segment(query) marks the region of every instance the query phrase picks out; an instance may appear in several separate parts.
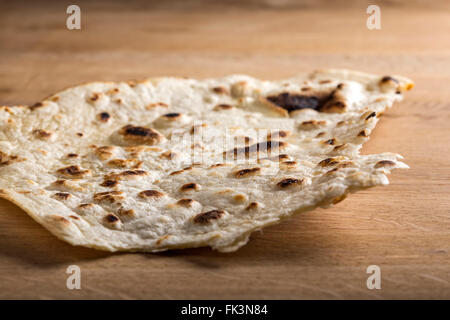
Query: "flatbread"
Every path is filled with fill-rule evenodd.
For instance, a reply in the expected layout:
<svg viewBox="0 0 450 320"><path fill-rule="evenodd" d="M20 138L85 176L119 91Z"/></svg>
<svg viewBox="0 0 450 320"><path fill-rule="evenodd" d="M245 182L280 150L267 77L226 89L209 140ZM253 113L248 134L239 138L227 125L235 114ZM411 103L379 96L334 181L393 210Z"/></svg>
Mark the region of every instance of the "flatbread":
<svg viewBox="0 0 450 320"><path fill-rule="evenodd" d="M56 236L72 244L110 251L160 251L169 249L208 246L223 252L233 251L244 245L252 232L297 213L331 205L344 199L349 193L370 187L388 184L387 174L394 168L407 168L399 155L391 153L360 155L359 151L384 111L402 98L403 92L414 87L411 80L398 76L379 76L346 70L323 70L281 81L264 81L243 75L233 75L217 79L198 80L181 78L159 78L136 82L95 82L67 89L31 106L0 107L0 196L13 202Z"/></svg>

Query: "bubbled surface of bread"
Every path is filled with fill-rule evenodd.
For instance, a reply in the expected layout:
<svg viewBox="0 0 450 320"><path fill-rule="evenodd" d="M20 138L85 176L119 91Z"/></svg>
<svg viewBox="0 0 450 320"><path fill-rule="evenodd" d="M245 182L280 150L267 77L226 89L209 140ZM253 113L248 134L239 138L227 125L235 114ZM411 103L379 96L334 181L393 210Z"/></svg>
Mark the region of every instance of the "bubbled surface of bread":
<svg viewBox="0 0 450 320"><path fill-rule="evenodd" d="M290 216L320 206L325 207L343 200L349 193L374 186L388 184L387 174L394 168L406 168L399 155L391 153L361 155L359 151L384 111L402 99L403 93L413 87L412 81L400 76L380 76L345 70L323 70L278 81L264 81L243 75L201 80L174 78L162 78L120 83L91 83L67 89L31 106L0 107L0 195L19 205L37 221L58 237L72 244L110 251L160 251L175 248L208 246L224 252L236 250L247 242L251 232Z"/></svg>

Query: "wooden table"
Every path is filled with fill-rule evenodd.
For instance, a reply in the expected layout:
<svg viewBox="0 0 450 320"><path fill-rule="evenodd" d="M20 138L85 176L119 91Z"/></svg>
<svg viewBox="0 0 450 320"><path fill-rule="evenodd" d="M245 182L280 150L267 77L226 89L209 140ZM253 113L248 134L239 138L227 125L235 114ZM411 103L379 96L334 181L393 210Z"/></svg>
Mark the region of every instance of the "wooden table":
<svg viewBox="0 0 450 320"><path fill-rule="evenodd" d="M11 2L0 2L0 105L31 104L65 87L92 80L120 80L168 75L199 77L213 77L233 73L245 73L263 78L276 79L322 67L344 67L382 74L402 74L415 80L416 88L406 95L406 99L385 115L368 143L364 146L363 154L389 151L401 153L412 169L395 171L390 177L391 185L357 193L329 210L318 209L298 216L254 234L249 244L235 253L223 254L206 248L174 251L158 254L113 254L71 246L58 240L13 204L0 200L0 298L153 298L170 299L223 298L330 299L450 298L450 96L450 24L448 2L392 2L381 5L382 29L369 31L366 27L366 3L345 1L320 5L312 1L293 1L237 2L231 5L181 1L168 3L126 1L89 3L78 1L82 14L82 31L68 31L65 26L65 2ZM65 269L73 263L81 268L81 290L67 290ZM382 290L368 290L366 268L372 264L380 266L382 275Z"/></svg>

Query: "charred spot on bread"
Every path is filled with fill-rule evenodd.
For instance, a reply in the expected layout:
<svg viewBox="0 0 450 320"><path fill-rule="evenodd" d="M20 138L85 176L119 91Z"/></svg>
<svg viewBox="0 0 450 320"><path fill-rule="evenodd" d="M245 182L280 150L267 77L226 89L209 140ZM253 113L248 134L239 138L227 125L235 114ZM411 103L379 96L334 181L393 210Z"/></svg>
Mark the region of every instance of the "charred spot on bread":
<svg viewBox="0 0 450 320"><path fill-rule="evenodd" d="M322 127L326 125L328 123L324 120L306 120L308 121L303 121L300 125L301 128L304 129L314 129Z"/></svg>
<svg viewBox="0 0 450 320"><path fill-rule="evenodd" d="M115 215L113 214L109 214L105 216L105 220L107 223L111 223L113 224L119 222L120 219Z"/></svg>
<svg viewBox="0 0 450 320"><path fill-rule="evenodd" d="M22 158L16 155L7 154L1 151L0 152L0 166L5 166L10 165L17 162L25 161L25 158Z"/></svg>
<svg viewBox="0 0 450 320"><path fill-rule="evenodd" d="M220 86L216 86L218 87L214 87L213 86L212 91L217 94L222 94L222 95L226 94L227 95L229 94L229 90L227 88Z"/></svg>
<svg viewBox="0 0 450 320"><path fill-rule="evenodd" d="M143 137L152 136L154 135L153 130L144 127L138 126L126 125L128 126L123 127L123 131L122 131L124 135L133 136L138 136Z"/></svg>
<svg viewBox="0 0 450 320"><path fill-rule="evenodd" d="M357 136L360 137L368 137L369 134L368 133L366 129L365 129L361 131L360 131Z"/></svg>
<svg viewBox="0 0 450 320"><path fill-rule="evenodd" d="M278 182L277 185L278 187L284 189L289 188L295 186L301 185L303 181L303 179L291 178L285 178Z"/></svg>
<svg viewBox="0 0 450 320"><path fill-rule="evenodd" d="M93 198L94 202L101 203L105 203L103 202L110 203L116 203L125 198L122 191L105 191L107 192L94 193Z"/></svg>
<svg viewBox="0 0 450 320"><path fill-rule="evenodd" d="M214 165L209 166L209 168L216 168L226 166L228 165L224 163L215 163L217 164L212 164Z"/></svg>
<svg viewBox="0 0 450 320"><path fill-rule="evenodd" d="M370 119L371 118L375 117L377 115L376 112L371 112L365 119L366 121Z"/></svg>
<svg viewBox="0 0 450 320"><path fill-rule="evenodd" d="M139 160L135 159L112 159L107 162L107 165L111 167L118 168L125 168L129 167L138 168L142 165L143 162Z"/></svg>
<svg viewBox="0 0 450 320"><path fill-rule="evenodd" d="M326 135L326 132L319 132L316 136L316 138L318 138L322 137Z"/></svg>
<svg viewBox="0 0 450 320"><path fill-rule="evenodd" d="M295 161L282 161L280 164L280 168L283 169L293 169L297 167L298 163Z"/></svg>
<svg viewBox="0 0 450 320"><path fill-rule="evenodd" d="M52 133L48 131L41 129L36 129L32 132L34 136L40 139L44 139L42 140L49 139L52 135Z"/></svg>
<svg viewBox="0 0 450 320"><path fill-rule="evenodd" d="M345 111L347 107L347 105L344 101L338 100L331 101L333 100L331 100L326 103L323 106L320 111L322 112L331 113L341 113Z"/></svg>
<svg viewBox="0 0 450 320"><path fill-rule="evenodd" d="M94 92L89 98L90 101L94 102L100 99L101 95L101 93L98 93Z"/></svg>
<svg viewBox="0 0 450 320"><path fill-rule="evenodd" d="M42 102L38 102L30 106L29 107L30 110L33 111L44 106Z"/></svg>
<svg viewBox="0 0 450 320"><path fill-rule="evenodd" d="M236 156L243 154L248 155L252 153L255 153L269 151L276 148L281 149L279 150L284 149L287 145L287 143L282 141L273 140L269 140L267 141L261 142L248 146L237 148L224 152L224 156L226 156L230 154Z"/></svg>
<svg viewBox="0 0 450 320"><path fill-rule="evenodd" d="M193 218L193 222L199 224L205 224L209 223L214 220L220 219L225 213L225 211L221 210L212 210L210 211L204 212L197 215Z"/></svg>
<svg viewBox="0 0 450 320"><path fill-rule="evenodd" d="M60 175L68 177L82 177L90 174L90 170L85 170L81 169L78 165L73 165L65 167L64 167L57 170L57 173Z"/></svg>
<svg viewBox="0 0 450 320"><path fill-rule="evenodd" d="M53 196L55 199L62 200L68 200L71 196L71 194L63 192L58 192L53 195Z"/></svg>
<svg viewBox="0 0 450 320"><path fill-rule="evenodd" d="M290 113L297 110L308 109L312 109L321 112L342 112L346 107L345 102L341 99L340 99L336 93L338 89L328 90L320 92L304 94L285 92L279 94L266 97L267 100L276 105L284 109Z"/></svg>
<svg viewBox="0 0 450 320"><path fill-rule="evenodd" d="M117 185L118 183L118 181L116 180L107 180L103 181L100 185L100 186L105 187L113 187Z"/></svg>
<svg viewBox="0 0 450 320"><path fill-rule="evenodd" d="M104 181L102 186L106 186L108 187L111 182L107 182L105 185L105 182L111 180L115 181L126 180L134 180L144 176L148 175L149 173L143 170L124 170L126 171L119 172L115 172L107 174L104 177Z"/></svg>
<svg viewBox="0 0 450 320"><path fill-rule="evenodd" d="M289 113L296 110L304 109L308 109L319 110L321 103L320 99L316 96L303 95L299 94L293 94L288 92L284 92L277 95L269 96L268 95L267 100L284 109L288 111Z"/></svg>
<svg viewBox="0 0 450 320"><path fill-rule="evenodd" d="M166 113L168 114L164 114L163 117L170 119L176 119L182 116L181 115L180 113Z"/></svg>
<svg viewBox="0 0 450 320"><path fill-rule="evenodd" d="M171 176L180 174L186 171L192 170L194 168L191 166L184 168L180 170L174 171L169 174Z"/></svg>
<svg viewBox="0 0 450 320"><path fill-rule="evenodd" d="M255 167L253 168L243 169L238 171L234 173L234 176L237 178L242 178L247 177L254 176L260 173L261 172L261 168Z"/></svg>
<svg viewBox="0 0 450 320"><path fill-rule="evenodd" d="M180 187L180 191L184 191L183 192L187 191L198 190L200 189L200 185L199 185L195 183L189 183L185 184Z"/></svg>
<svg viewBox="0 0 450 320"><path fill-rule="evenodd" d="M383 76L380 81L381 84L389 82L393 82L398 84L400 82L397 79L391 76Z"/></svg>
<svg viewBox="0 0 450 320"><path fill-rule="evenodd" d="M247 207L244 209L247 211L252 211L257 209L261 206L257 203L259 202L253 202L249 203Z"/></svg>
<svg viewBox="0 0 450 320"><path fill-rule="evenodd" d="M143 199L155 199L164 197L164 193L161 192L157 190L145 190L138 193L138 197L142 198Z"/></svg>
<svg viewBox="0 0 450 320"><path fill-rule="evenodd" d="M102 112L97 115L97 119L102 122L103 122L107 123L110 118L110 114L106 112Z"/></svg>
<svg viewBox="0 0 450 320"><path fill-rule="evenodd" d="M164 139L163 135L154 129L141 126L127 125L120 129L118 133L122 136L125 141L142 144L154 145L159 143L163 141Z"/></svg>
<svg viewBox="0 0 450 320"><path fill-rule="evenodd" d="M346 148L348 146L345 142L344 144L338 145L334 147L333 151L339 151Z"/></svg>
<svg viewBox="0 0 450 320"><path fill-rule="evenodd" d="M116 149L116 147L112 146L103 146L95 148L94 152L97 156L99 159L104 160L108 159L113 156L114 153Z"/></svg>
<svg viewBox="0 0 450 320"><path fill-rule="evenodd" d="M327 158L323 160L318 163L319 166L324 167L331 166L335 165L339 163L339 162L340 161L335 158Z"/></svg>
<svg viewBox="0 0 450 320"><path fill-rule="evenodd" d="M147 108L145 109L149 110L159 107L168 108L168 104L167 104L163 102L157 102L155 103L151 103L145 107Z"/></svg>
<svg viewBox="0 0 450 320"><path fill-rule="evenodd" d="M191 207L194 202L194 200L188 198L185 198L178 200L176 204L182 207Z"/></svg>
<svg viewBox="0 0 450 320"><path fill-rule="evenodd" d="M331 139L326 140L322 142L323 144L328 145L334 145L336 144L336 140L335 138L331 138Z"/></svg>
<svg viewBox="0 0 450 320"><path fill-rule="evenodd" d="M291 133L290 131L284 130L276 130L272 132L269 132L267 135L267 140L277 139L284 138L288 137Z"/></svg>
<svg viewBox="0 0 450 320"><path fill-rule="evenodd" d="M129 218L131 217L135 217L135 211L132 209L126 209L122 207L117 211L117 214L121 216L121 217L125 217Z"/></svg>
<svg viewBox="0 0 450 320"><path fill-rule="evenodd" d="M285 161L290 159L290 156L286 154L281 154L276 157L278 161Z"/></svg>
<svg viewBox="0 0 450 320"><path fill-rule="evenodd" d="M233 106L228 104L219 104L215 106L214 109L216 111L224 110L228 110L233 109Z"/></svg>
<svg viewBox="0 0 450 320"><path fill-rule="evenodd" d="M86 209L94 207L94 204L92 203L83 203L79 205L78 204L77 208L82 209Z"/></svg>

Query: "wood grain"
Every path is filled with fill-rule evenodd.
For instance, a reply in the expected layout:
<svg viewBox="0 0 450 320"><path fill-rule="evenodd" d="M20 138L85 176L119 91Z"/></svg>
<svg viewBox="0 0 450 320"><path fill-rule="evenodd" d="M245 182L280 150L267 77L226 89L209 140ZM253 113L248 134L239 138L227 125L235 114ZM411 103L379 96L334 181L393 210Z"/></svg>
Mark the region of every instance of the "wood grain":
<svg viewBox="0 0 450 320"><path fill-rule="evenodd" d="M450 107L448 86L450 82L450 20L448 16L448 2L395 1L382 5L382 30L370 31L366 28L366 2L289 1L207 2L198 1L152 2L128 1L78 2L82 11L82 31L70 31L65 28L65 2L10 2L0 4L0 105L32 104L52 93L84 81L103 80L122 80L168 75L199 77L213 77L233 73L245 73L268 79L280 78L322 67L342 67L383 74L402 74L415 80L416 88L383 117L370 140L363 148L364 153L391 151L401 153L412 169L395 171L390 177L391 185L360 192L328 210L319 209L298 216L254 234L249 244L235 253L221 254L206 248L175 251L158 254L111 254L68 245L56 239L15 206L5 200L0 200L0 298L106 298L151 298L172 299L223 298L330 299L450 298ZM66 289L66 267L72 264L80 265L82 272L82 290ZM380 265L382 272L382 290L366 289L366 267L372 264Z"/></svg>

